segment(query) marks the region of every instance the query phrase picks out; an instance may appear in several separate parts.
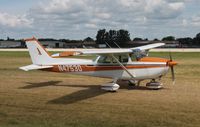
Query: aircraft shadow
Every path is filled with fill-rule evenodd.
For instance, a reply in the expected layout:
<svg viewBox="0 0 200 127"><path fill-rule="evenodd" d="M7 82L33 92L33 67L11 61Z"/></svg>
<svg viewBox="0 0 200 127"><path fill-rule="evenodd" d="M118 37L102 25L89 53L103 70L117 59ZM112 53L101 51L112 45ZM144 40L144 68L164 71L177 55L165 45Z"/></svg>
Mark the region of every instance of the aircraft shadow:
<svg viewBox="0 0 200 127"><path fill-rule="evenodd" d="M102 90L101 91L101 86L99 85L74 85L58 84L63 81L49 81L47 82L40 82L38 83L26 82L27 86L20 87L19 89L32 89L45 87L50 86L55 86L72 87L83 88L83 89L73 93L63 96L53 100L48 101L47 103L52 104L69 104L77 102L83 100L91 98L107 93L106 91Z"/></svg>
<svg viewBox="0 0 200 127"><path fill-rule="evenodd" d="M134 86L124 85L120 85L120 89L134 90L149 90L147 87L143 86Z"/></svg>
<svg viewBox="0 0 200 127"><path fill-rule="evenodd" d="M46 103L51 104L70 104L78 102L82 100L84 100L98 96L108 93L110 93L106 91L102 90L101 89L101 85L72 85L58 84L63 81L50 81L46 82L36 83L27 82L25 83L30 84L19 88L22 89L31 89L44 87L51 86L55 86L72 87L83 88L83 89L67 95L62 96L58 98L51 100ZM120 85L120 89L135 90L150 90L143 86L130 86L126 83L122 83L121 81Z"/></svg>
<svg viewBox="0 0 200 127"><path fill-rule="evenodd" d="M75 103L79 101L84 100L95 97L100 95L108 93L105 91L100 89L100 86L96 85L66 85L64 86L71 87L82 87L87 89L80 90L76 92L72 93L68 95L65 95L61 97L51 100L48 102L46 103L53 104L70 104Z"/></svg>
<svg viewBox="0 0 200 127"><path fill-rule="evenodd" d="M103 90L101 90L101 86L99 85L65 85L63 86L72 87L81 87L85 89L81 90L80 90L76 92L72 93L68 95L65 95L61 97L51 100L48 102L46 103L53 104L70 104L75 103L79 101L84 100L98 96L108 93L110 92ZM140 86L134 87L126 85L125 86L124 84L120 86L120 89L137 90L150 90L148 89L144 86Z"/></svg>
<svg viewBox="0 0 200 127"><path fill-rule="evenodd" d="M19 88L22 89L30 89L42 87L53 86L57 86L58 82L59 83L63 81L50 81L46 82L36 83L26 82L26 84L30 84L29 85L21 87Z"/></svg>

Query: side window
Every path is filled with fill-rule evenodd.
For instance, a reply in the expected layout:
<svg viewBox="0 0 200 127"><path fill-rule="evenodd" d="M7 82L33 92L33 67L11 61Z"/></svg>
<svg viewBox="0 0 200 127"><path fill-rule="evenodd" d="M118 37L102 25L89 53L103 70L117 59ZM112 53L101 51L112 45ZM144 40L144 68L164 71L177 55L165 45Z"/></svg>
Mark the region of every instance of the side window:
<svg viewBox="0 0 200 127"><path fill-rule="evenodd" d="M112 60L113 63L117 63L117 62L113 57ZM120 56L115 56L119 61L118 57Z"/></svg>
<svg viewBox="0 0 200 127"><path fill-rule="evenodd" d="M111 60L109 56L101 56L98 61L98 63L111 63Z"/></svg>
<svg viewBox="0 0 200 127"><path fill-rule="evenodd" d="M128 61L128 56L127 55L123 55L122 57L121 55L121 62L123 63L127 63Z"/></svg>
<svg viewBox="0 0 200 127"><path fill-rule="evenodd" d="M129 58L128 55L118 55L114 57L117 58L119 62L123 63L127 63ZM113 63L117 63L114 59L113 62Z"/></svg>

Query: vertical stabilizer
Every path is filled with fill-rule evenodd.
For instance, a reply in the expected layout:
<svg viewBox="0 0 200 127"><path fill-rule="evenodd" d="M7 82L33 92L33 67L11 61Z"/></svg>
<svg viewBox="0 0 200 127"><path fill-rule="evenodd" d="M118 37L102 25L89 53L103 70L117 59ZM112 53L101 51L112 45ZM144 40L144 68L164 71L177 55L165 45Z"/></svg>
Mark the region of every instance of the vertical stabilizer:
<svg viewBox="0 0 200 127"><path fill-rule="evenodd" d="M30 57L31 55L31 59L33 63L33 64L40 65L44 65L48 64L51 60L52 59L48 53L44 48L34 36L33 38L25 39L26 44L29 51Z"/></svg>

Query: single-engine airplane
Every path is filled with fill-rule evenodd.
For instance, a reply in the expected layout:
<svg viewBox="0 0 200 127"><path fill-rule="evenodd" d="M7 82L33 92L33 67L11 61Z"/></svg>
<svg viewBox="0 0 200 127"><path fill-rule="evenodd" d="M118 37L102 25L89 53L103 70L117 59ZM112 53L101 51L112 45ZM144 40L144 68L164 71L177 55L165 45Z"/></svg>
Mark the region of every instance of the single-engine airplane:
<svg viewBox="0 0 200 127"><path fill-rule="evenodd" d="M108 91L116 91L120 88L116 81L120 79L127 80L134 85L139 85L141 80L150 79L151 81L146 84L146 87L152 89L158 89L162 88L162 84L156 80L161 78L163 76L168 72L169 68L171 68L172 76L172 80L175 81L173 66L177 64L177 62L173 61L170 54L170 59L148 57L148 52L150 49L164 45L164 43L156 43L138 47L132 48L120 49L122 48L116 49L87 49L70 51L66 51L50 55L39 42L35 37L26 39L25 40L32 62L31 65L21 67L19 68L25 71L34 70L41 70L46 71L68 73L82 75L101 77L112 78L113 82L102 85L101 88ZM83 59L73 58L67 58L67 56L78 56L81 55L94 55L99 56L94 60Z"/></svg>

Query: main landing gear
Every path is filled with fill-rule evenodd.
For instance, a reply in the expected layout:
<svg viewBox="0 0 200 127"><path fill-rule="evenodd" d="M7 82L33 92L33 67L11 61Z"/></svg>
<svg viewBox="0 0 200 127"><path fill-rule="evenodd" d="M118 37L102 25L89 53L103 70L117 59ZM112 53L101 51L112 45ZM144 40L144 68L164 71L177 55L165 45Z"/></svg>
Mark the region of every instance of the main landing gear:
<svg viewBox="0 0 200 127"><path fill-rule="evenodd" d="M155 79L152 79L150 82L146 83L146 87L149 89L157 90L162 88L162 83L155 81Z"/></svg>
<svg viewBox="0 0 200 127"><path fill-rule="evenodd" d="M162 88L162 83L158 82L154 79L153 78L150 82L146 83L146 88L150 89L157 90ZM136 87L136 88L140 86L140 82L143 80L137 80L139 81L135 80L129 80L129 86L131 86Z"/></svg>
<svg viewBox="0 0 200 127"><path fill-rule="evenodd" d="M116 83L117 81L117 79L113 79L115 80L111 83L106 84L102 85L101 84L101 89L104 90L112 92L116 92L119 88L120 86Z"/></svg>

